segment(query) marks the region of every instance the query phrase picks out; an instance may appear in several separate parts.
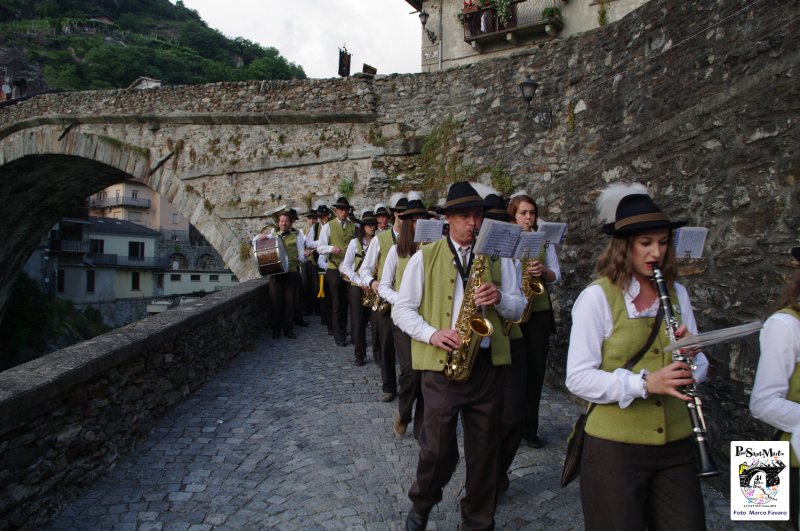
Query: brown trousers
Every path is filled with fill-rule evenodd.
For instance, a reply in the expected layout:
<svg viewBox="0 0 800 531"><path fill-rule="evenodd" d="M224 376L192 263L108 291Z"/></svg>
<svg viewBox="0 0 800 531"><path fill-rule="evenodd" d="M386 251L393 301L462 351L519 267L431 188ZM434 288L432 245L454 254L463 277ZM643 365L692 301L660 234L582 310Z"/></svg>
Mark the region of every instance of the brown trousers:
<svg viewBox="0 0 800 531"><path fill-rule="evenodd" d="M502 424L501 441L501 463L500 470L501 474L506 473L510 467L518 450L523 434L525 422L528 417L528 409L526 373L527 357L524 340L520 338L510 342L512 364L501 367L503 375L503 395L501 420Z"/></svg>
<svg viewBox="0 0 800 531"><path fill-rule="evenodd" d="M550 338L551 324L551 315L549 311L532 312L529 322L521 324L527 357L525 371L526 375L527 417L523 430L523 436L530 439L538 436L538 418L540 401L545 375Z"/></svg>
<svg viewBox="0 0 800 531"><path fill-rule="evenodd" d="M362 306L363 290L358 286L349 285L348 288L350 308L350 323L351 337L354 347L355 360L362 362L365 360L366 352L366 327L371 312L370 308Z"/></svg>
<svg viewBox="0 0 800 531"><path fill-rule="evenodd" d="M466 382L454 382L446 378L442 372L422 371L422 389L425 405L423 428L419 441L420 449L416 479L408 494L417 512L426 514L441 500L443 487L448 483L458 463L457 424L460 412L463 424L466 471L465 495L460 502L463 530L493 529L497 497L497 481L499 462L499 444L502 373L492 365L489 349L482 349L478 355L471 375Z"/></svg>
<svg viewBox="0 0 800 531"><path fill-rule="evenodd" d="M398 377L398 412L402 423L406 425L414 420L414 437L419 440L423 425L424 411L424 400L422 395L421 382L422 372L412 369L411 346L411 338L393 324L393 335L396 355L400 369Z"/></svg>
<svg viewBox="0 0 800 531"><path fill-rule="evenodd" d="M393 337L393 324L390 311L383 315L376 315L374 320L377 330L378 341L381 351L381 366L382 388L383 392L397 394L397 381L396 364L395 345Z"/></svg>
<svg viewBox="0 0 800 531"><path fill-rule="evenodd" d="M580 467L580 486L585 528L588 531L631 531L642 530L655 531L679 529L683 531L705 530L704 505L696 466L694 441L689 438L659 446L619 443L586 435L584 441Z"/></svg>
<svg viewBox="0 0 800 531"><path fill-rule="evenodd" d="M335 341L340 342L346 342L347 333L348 291L349 283L345 282L337 269L326 269L326 297L330 297L331 303L330 321L333 331Z"/></svg>

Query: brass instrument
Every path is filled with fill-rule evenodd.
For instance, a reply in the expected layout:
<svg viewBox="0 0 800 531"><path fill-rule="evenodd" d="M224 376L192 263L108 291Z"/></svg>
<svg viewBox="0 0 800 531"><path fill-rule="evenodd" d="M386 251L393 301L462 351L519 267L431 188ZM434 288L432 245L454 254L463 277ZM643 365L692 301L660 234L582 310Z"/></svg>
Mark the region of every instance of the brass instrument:
<svg viewBox="0 0 800 531"><path fill-rule="evenodd" d="M288 204L284 204L277 207L270 209L261 216L269 218L265 223L264 227L262 227L262 231L266 228L274 228L277 232L279 225L279 218L281 213L287 208Z"/></svg>
<svg viewBox="0 0 800 531"><path fill-rule="evenodd" d="M319 272L318 274L319 282L319 286L320 286L317 294L317 298L320 299L325 298L324 288L325 278L325 273L323 272Z"/></svg>
<svg viewBox="0 0 800 531"><path fill-rule="evenodd" d="M444 371L445 376L449 379L455 381L464 381L469 378L480 346L481 339L493 333L493 326L487 318L480 314L474 300L475 292L481 284L486 265L487 255L478 255L474 258L471 268L469 277L464 292L464 296L455 327L460 339L460 345L447 355Z"/></svg>
<svg viewBox="0 0 800 531"><path fill-rule="evenodd" d="M362 306L370 308L373 311L377 312L382 315L386 313L390 307L390 304L378 294L369 287L364 294L362 300ZM377 276L378 272L380 255L378 255L372 275L372 278L377 280Z"/></svg>
<svg viewBox="0 0 800 531"><path fill-rule="evenodd" d="M678 390L692 399L686 403L698 452L699 477L707 477L719 475L721 471L717 468L711 456L707 436L707 430L702 410L702 403L695 385L691 384ZM660 268L656 263L652 263L653 278L658 292L659 302L663 312L667 335L671 343L675 343L677 339L676 333L678 326L678 322L672 311L672 306L664 277ZM672 360L686 363L694 370L694 364L692 358L684 355L680 350L674 350L672 354Z"/></svg>
<svg viewBox="0 0 800 531"><path fill-rule="evenodd" d="M534 304L533 303L534 297L545 293L545 287L541 277L532 275L528 271L532 263L535 259L524 258L521 260L522 274L521 290L527 302L524 311L518 320L505 320L503 328L503 334L507 336L510 332L513 325L527 322L530 318Z"/></svg>

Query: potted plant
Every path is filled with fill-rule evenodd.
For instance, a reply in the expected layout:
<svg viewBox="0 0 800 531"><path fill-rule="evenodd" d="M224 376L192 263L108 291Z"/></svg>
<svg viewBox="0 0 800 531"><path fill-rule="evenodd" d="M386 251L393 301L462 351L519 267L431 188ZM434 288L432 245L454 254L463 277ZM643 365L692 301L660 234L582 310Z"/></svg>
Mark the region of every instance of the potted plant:
<svg viewBox="0 0 800 531"><path fill-rule="evenodd" d="M555 7L549 7L542 10L542 20L551 20L557 18L561 19L561 12L559 8Z"/></svg>
<svg viewBox="0 0 800 531"><path fill-rule="evenodd" d="M498 25L501 27L507 27L512 20L514 13L513 14L512 0L492 0L492 3L495 9Z"/></svg>

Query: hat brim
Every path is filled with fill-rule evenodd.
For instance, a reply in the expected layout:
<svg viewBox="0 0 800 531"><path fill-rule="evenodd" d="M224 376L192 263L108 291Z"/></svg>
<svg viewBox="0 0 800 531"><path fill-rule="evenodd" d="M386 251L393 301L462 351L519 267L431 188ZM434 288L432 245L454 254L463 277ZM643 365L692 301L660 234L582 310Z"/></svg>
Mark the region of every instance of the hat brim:
<svg viewBox="0 0 800 531"><path fill-rule="evenodd" d="M615 223L610 223L603 225L601 229L603 233L613 236L627 236L640 233L664 229L673 230L684 226L689 222L685 220L678 220L674 221L649 221L627 225L621 229L615 229Z"/></svg>
<svg viewBox="0 0 800 531"><path fill-rule="evenodd" d="M344 210L349 210L351 207L352 206L348 204L336 203L331 206L332 208L336 208Z"/></svg>
<svg viewBox="0 0 800 531"><path fill-rule="evenodd" d="M793 258L798 261L800 261L800 246L795 246L790 249L790 253Z"/></svg>
<svg viewBox="0 0 800 531"><path fill-rule="evenodd" d="M419 217L427 217L428 213L428 209L412 209L404 211L399 217L404 220L412 218L416 216Z"/></svg>
<svg viewBox="0 0 800 531"><path fill-rule="evenodd" d="M480 208L483 210L485 207L482 197L478 199L464 202L449 206L445 205L442 209L444 214L448 214L457 211L468 210L474 208Z"/></svg>
<svg viewBox="0 0 800 531"><path fill-rule="evenodd" d="M506 222L511 222L515 220L507 211L499 209L491 209L484 211L483 217L486 218Z"/></svg>

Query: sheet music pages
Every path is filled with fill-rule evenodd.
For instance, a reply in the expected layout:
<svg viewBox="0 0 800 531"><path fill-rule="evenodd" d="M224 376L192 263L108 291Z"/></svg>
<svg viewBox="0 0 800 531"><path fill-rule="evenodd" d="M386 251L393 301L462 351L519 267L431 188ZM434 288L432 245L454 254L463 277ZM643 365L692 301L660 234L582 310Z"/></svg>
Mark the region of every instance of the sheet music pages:
<svg viewBox="0 0 800 531"><path fill-rule="evenodd" d="M520 234L518 243L513 256L516 259L528 259L537 257L541 246L545 240L545 232L521 232Z"/></svg>
<svg viewBox="0 0 800 531"><path fill-rule="evenodd" d="M683 348L699 348L705 346L733 340L750 334L756 332L762 328L762 321L752 321L752 322L728 328L721 329L688 336L669 345L664 348L664 352L669 352Z"/></svg>
<svg viewBox="0 0 800 531"><path fill-rule="evenodd" d="M567 223L540 221L538 222L539 230L545 234L545 240L554 244L561 245L567 231Z"/></svg>
<svg viewBox="0 0 800 531"><path fill-rule="evenodd" d="M428 243L437 241L443 237L443 233L444 221L440 220L431 220L421 219L416 221L414 241L418 243Z"/></svg>
<svg viewBox="0 0 800 531"><path fill-rule="evenodd" d="M484 219L481 226L480 232L476 241L473 252L476 254L483 254L509 258L513 256L522 228L518 225L490 219Z"/></svg>
<svg viewBox="0 0 800 531"><path fill-rule="evenodd" d="M708 232L708 229L704 227L683 227L676 230L675 235L675 240L676 256L678 259L687 258L702 258L704 246Z"/></svg>

